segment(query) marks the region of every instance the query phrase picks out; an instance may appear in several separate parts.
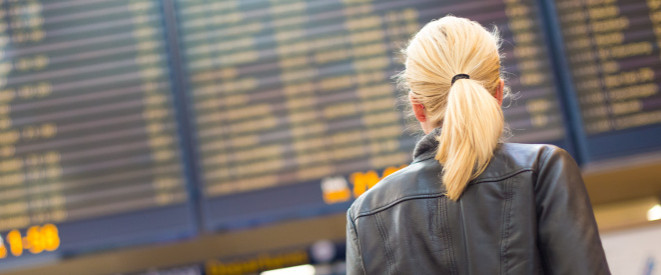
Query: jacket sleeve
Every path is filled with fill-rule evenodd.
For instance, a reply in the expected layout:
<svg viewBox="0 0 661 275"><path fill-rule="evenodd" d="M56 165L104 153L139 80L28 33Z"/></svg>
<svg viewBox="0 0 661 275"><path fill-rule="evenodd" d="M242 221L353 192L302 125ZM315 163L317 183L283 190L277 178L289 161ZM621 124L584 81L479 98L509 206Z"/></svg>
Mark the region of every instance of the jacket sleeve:
<svg viewBox="0 0 661 275"><path fill-rule="evenodd" d="M347 275L362 275L366 274L360 249L355 224L351 216L351 209L347 213L346 238L346 255Z"/></svg>
<svg viewBox="0 0 661 275"><path fill-rule="evenodd" d="M538 221L538 243L544 268L547 274L610 274L600 239L592 208L577 164L567 152L554 146L542 157L535 186L536 206Z"/></svg>

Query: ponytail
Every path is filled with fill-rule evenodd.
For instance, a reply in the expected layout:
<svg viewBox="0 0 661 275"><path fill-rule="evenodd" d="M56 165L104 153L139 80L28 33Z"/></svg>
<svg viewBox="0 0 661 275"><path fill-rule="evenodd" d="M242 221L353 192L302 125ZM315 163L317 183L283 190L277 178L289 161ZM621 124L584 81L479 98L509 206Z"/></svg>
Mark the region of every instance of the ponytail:
<svg viewBox="0 0 661 275"><path fill-rule="evenodd" d="M479 82L469 79L461 79L452 85L449 91L441 133L437 138L440 144L435 158L442 164L443 168L442 180L446 188L448 198L457 201L469 182L484 171L490 160L501 136L504 125L504 117L499 103Z"/></svg>
<svg viewBox="0 0 661 275"><path fill-rule="evenodd" d="M427 23L411 40L403 52L406 58L404 71L399 74L399 83L410 92L410 97L424 106L426 117L434 127L441 127L441 134L437 138L439 145L435 159L442 165L442 181L447 191L447 197L452 200L458 200L469 182L484 171L492 157L504 128L504 120L499 101L494 97L503 89L500 74L500 56L498 50L500 43L497 31L490 33L476 22L451 16Z"/></svg>

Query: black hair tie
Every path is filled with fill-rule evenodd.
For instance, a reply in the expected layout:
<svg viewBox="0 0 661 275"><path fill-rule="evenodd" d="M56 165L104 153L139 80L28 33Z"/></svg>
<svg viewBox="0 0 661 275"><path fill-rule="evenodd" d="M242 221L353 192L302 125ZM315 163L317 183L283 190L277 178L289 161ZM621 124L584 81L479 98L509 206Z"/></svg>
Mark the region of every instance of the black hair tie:
<svg viewBox="0 0 661 275"><path fill-rule="evenodd" d="M469 75L467 74L458 74L454 76L451 81L451 85L453 85L455 82L456 81L460 79L470 79Z"/></svg>

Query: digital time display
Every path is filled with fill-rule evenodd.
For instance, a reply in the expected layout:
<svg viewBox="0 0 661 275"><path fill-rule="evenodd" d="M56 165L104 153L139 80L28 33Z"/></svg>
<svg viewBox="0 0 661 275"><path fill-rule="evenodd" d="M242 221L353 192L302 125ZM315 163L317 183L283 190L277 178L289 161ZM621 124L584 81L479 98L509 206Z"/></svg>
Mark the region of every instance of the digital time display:
<svg viewBox="0 0 661 275"><path fill-rule="evenodd" d="M9 231L6 235L4 239L0 239L0 259L5 258L10 254L16 257L23 255L24 251L26 250L33 254L38 254L47 251L54 251L58 249L60 245L60 239L57 226L53 224L46 224L42 226L32 226L27 229L23 235L20 231L16 229Z"/></svg>
<svg viewBox="0 0 661 275"><path fill-rule="evenodd" d="M345 202L352 198L357 198L369 189L376 185L380 180L397 171L408 166L405 164L398 167L396 166L391 166L384 169L379 177L377 170L371 170L364 172L354 172L348 177L349 181L348 183L346 178L341 176L329 177L322 179L321 186L324 201L328 204L332 204ZM349 188L349 182L350 182L353 187Z"/></svg>

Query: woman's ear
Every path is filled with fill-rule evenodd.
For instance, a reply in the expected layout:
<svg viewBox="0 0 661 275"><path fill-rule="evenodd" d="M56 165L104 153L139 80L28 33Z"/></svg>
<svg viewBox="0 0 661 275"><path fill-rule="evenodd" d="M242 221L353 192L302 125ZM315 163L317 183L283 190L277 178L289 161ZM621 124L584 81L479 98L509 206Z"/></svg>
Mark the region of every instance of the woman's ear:
<svg viewBox="0 0 661 275"><path fill-rule="evenodd" d="M418 121L422 123L426 121L426 116L425 109L424 105L418 102L413 96L412 92L409 92L408 97L410 103L415 116Z"/></svg>
<svg viewBox="0 0 661 275"><path fill-rule="evenodd" d="M494 96L497 100L500 106L501 105L502 105L504 94L504 80L502 79L500 79L494 95Z"/></svg>
<svg viewBox="0 0 661 275"><path fill-rule="evenodd" d="M426 120L425 107L420 103L418 103L414 101L411 101L412 108L415 116L418 121L421 122L426 122L427 118Z"/></svg>

